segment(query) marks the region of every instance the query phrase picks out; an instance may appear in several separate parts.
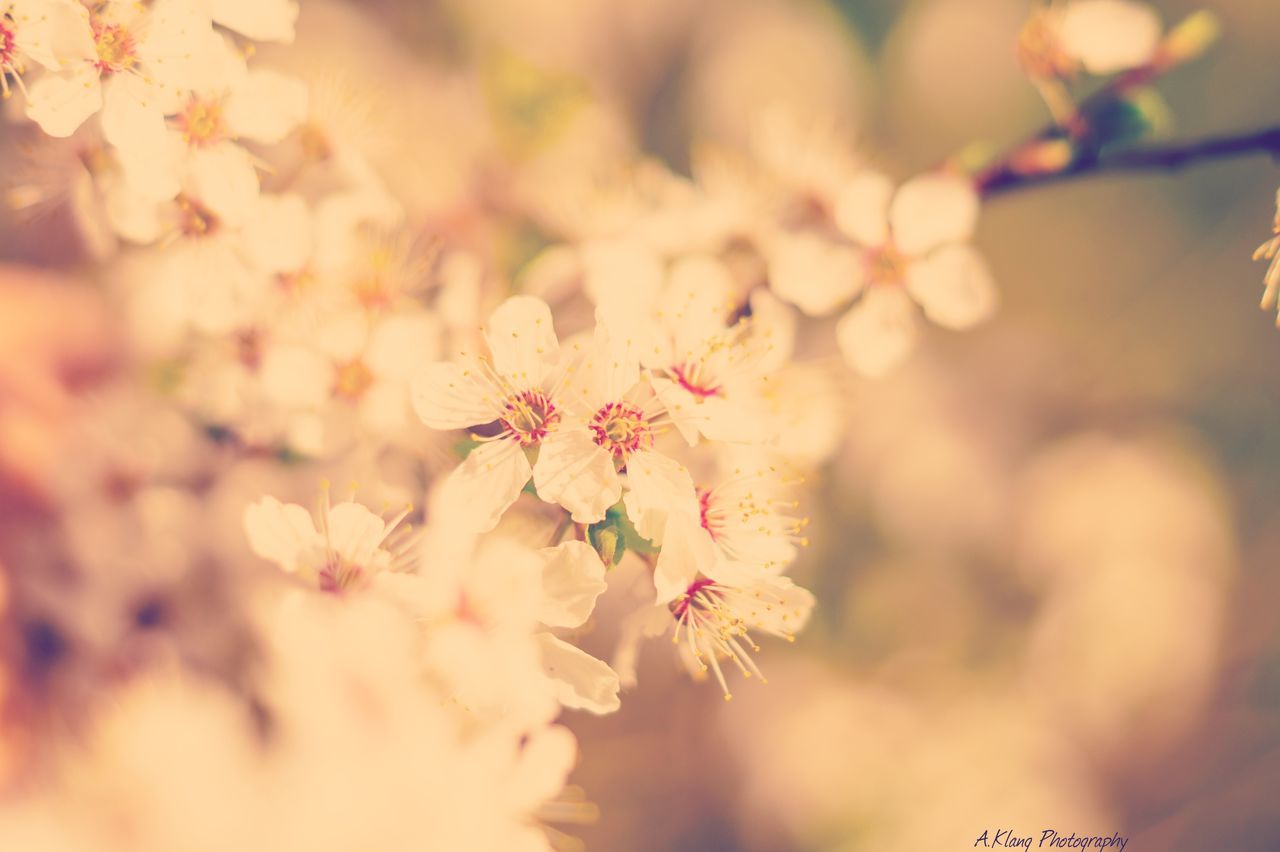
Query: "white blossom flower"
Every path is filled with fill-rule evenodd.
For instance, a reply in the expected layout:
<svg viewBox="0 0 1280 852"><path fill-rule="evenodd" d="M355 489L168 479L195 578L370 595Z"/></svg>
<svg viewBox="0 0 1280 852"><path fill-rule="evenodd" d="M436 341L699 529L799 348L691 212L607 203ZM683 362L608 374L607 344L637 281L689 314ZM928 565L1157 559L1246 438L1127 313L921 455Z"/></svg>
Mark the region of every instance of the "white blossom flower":
<svg viewBox="0 0 1280 852"><path fill-rule="evenodd" d="M760 650L751 633L770 635L791 641L806 624L814 604L813 595L783 575L758 579L741 587L719 583L706 577L695 578L672 602L636 611L625 626L615 664L628 682L634 682L634 660L640 639L672 631L672 641L682 662L695 678L704 677L709 670L713 673L727 700L733 698L723 671L723 663L732 663L744 677L765 680L752 655Z"/></svg>
<svg viewBox="0 0 1280 852"><path fill-rule="evenodd" d="M246 210L216 207L202 198L183 192L171 201L154 204L132 195L108 213L117 232L131 241L145 243L163 241L163 247L145 255L136 274L134 287L155 297L158 315L169 314L173 322L213 334L225 334L249 325L276 302L278 275L297 269L308 248L307 207L301 198L291 195L259 195Z"/></svg>
<svg viewBox="0 0 1280 852"><path fill-rule="evenodd" d="M30 63L56 71L66 62L89 59L93 55L91 42L86 38L84 8L73 0L3 0L0 4L0 92L6 100L12 95L11 84L26 92L23 76L31 69Z"/></svg>
<svg viewBox="0 0 1280 852"><path fill-rule="evenodd" d="M678 472L655 477L651 467L639 472L627 503L629 512L634 511L638 531L651 529L655 521L663 523L660 552L655 563L654 584L659 604L670 601L679 595L700 575L724 585L741 586L781 573L796 558L797 548L808 545L803 532L809 520L792 515L799 503L784 493L789 484L774 467L763 465L735 468L732 474L713 486L692 488L693 500ZM680 486L654 489L650 483L655 479L660 482L680 482Z"/></svg>
<svg viewBox="0 0 1280 852"><path fill-rule="evenodd" d="M278 142L302 120L306 113L307 90L302 82L267 69L249 70L244 58L228 40L220 40L218 49L209 51L209 63L217 71L187 94L165 127L165 140L159 151L124 152L123 160L132 187L142 195L159 200L171 198L185 187L225 215L240 219L250 207L260 190L255 157L240 144L243 140L268 144Z"/></svg>
<svg viewBox="0 0 1280 852"><path fill-rule="evenodd" d="M1162 30L1159 16L1151 6L1138 0L1051 0L1048 4L1036 10L1019 35L1019 57L1032 76L1041 79L1058 78L1071 80L1082 70L1094 75L1106 75L1141 66L1152 60L1159 44Z"/></svg>
<svg viewBox="0 0 1280 852"><path fill-rule="evenodd" d="M532 475L539 498L565 506L577 523L598 523L622 495L622 473L634 466L669 463L655 447L656 439L672 425L664 404L647 380L643 380L634 348L611 337L603 326L597 326L594 340L583 348L583 355L561 392L563 420L543 443Z"/></svg>
<svg viewBox="0 0 1280 852"><path fill-rule="evenodd" d="M774 363L773 329L746 319L734 319L733 283L723 263L709 255L688 255L677 260L666 270L660 257L636 241L620 240L588 244L582 251L585 287L597 305L597 317L615 339L632 343L641 365L649 370L654 390L684 439L694 444L700 436L723 441L764 441L759 383Z"/></svg>
<svg viewBox="0 0 1280 852"><path fill-rule="evenodd" d="M967 329L987 319L996 308L997 294L984 260L968 243L976 224L979 200L969 180L940 172L918 176L896 190L885 176L867 171L845 186L833 214L842 239L836 242L812 234L778 234L770 252L770 282L775 293L812 315L826 315L860 292L861 297L837 325L837 340L849 364L866 375L882 376L910 351L917 333L914 301L934 323L953 329Z"/></svg>
<svg viewBox="0 0 1280 852"><path fill-rule="evenodd" d="M27 115L52 136L69 136L88 118L101 110L101 123L106 140L134 156L149 156L162 151L165 135L164 116L178 112L185 92L208 72L210 52L216 45L209 18L202 12L198 0L157 0L149 6L123 0L109 0L84 10L76 42L88 41L88 49L77 49L73 61L55 71L48 71L28 86Z"/></svg>
<svg viewBox="0 0 1280 852"><path fill-rule="evenodd" d="M323 314L314 324L306 324L298 339L269 343L262 352L261 379L266 394L281 404L307 414L326 415L347 408L353 409L360 432L384 440L399 436L410 422L409 384L420 364L439 356L441 336L440 323L432 313L414 308L371 319L362 314L343 311Z"/></svg>
<svg viewBox="0 0 1280 852"><path fill-rule="evenodd" d="M394 592L419 622L430 626L425 636L427 661L447 682L449 691L470 713L499 725L520 728L549 721L558 706L605 714L618 708L619 678L610 667L545 629L579 627L587 620L605 586L605 569L594 549L582 541L571 541L537 551L502 537L478 541L471 532L453 522L452 505L439 507L441 499L449 500L447 489L441 489L430 502L421 560L426 569L394 587Z"/></svg>
<svg viewBox="0 0 1280 852"><path fill-rule="evenodd" d="M380 572L406 570L412 558L408 528L399 526L411 510L409 506L387 520L357 503L348 500L331 506L327 487L323 492L317 523L306 509L296 504L285 504L267 495L245 509L243 524L250 546L257 555L277 564L284 571L316 584L322 591L343 592L367 584L372 577Z"/></svg>
<svg viewBox="0 0 1280 852"><path fill-rule="evenodd" d="M484 334L491 355L486 357L463 355L460 363L440 362L427 366L411 385L412 402L419 417L432 429L458 429L497 423L496 434L475 437L480 443L451 475L449 484L459 505L471 513L480 531L491 530L535 473L525 451L540 447L559 428L564 415L560 393L567 371L553 325L550 309L545 303L529 296L510 297L492 313ZM538 464L545 464L546 455L539 453Z"/></svg>

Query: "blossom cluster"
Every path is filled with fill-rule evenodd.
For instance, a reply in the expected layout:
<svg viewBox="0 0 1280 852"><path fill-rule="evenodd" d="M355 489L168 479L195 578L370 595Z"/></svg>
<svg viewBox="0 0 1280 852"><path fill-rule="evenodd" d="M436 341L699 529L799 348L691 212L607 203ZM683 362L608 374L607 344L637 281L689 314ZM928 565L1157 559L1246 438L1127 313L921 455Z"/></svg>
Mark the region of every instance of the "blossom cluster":
<svg viewBox="0 0 1280 852"><path fill-rule="evenodd" d="M552 81L501 70L432 88L402 68L405 93L381 111L359 66L377 61L352 14L333 27L340 39L306 38L295 0L0 0L0 83L30 150L5 187L19 209L67 209L125 335L118 376L77 412L86 428L57 483L62 530L86 588L145 594L210 574L251 653L214 660L201 633L177 638L171 660L106 618L82 632L110 651L114 703L90 724L82 750L49 759L53 784L0 818L0 848L176 849L200 835L210 848L546 849L565 840L557 826L591 814L567 779L577 752L565 712L613 713L638 680L644 639L668 638L678 665L730 698L744 680L765 681L764 642L796 638L816 602L790 575L808 541L804 485L840 447L855 381L886 376L912 354L926 324L968 330L994 316L999 300L992 273L975 245L982 189L958 157L900 183L864 158L843 129L762 107L747 138L700 147L686 175L628 149L613 162L568 169L540 147L545 129L468 125L486 84L525 107L574 99ZM1051 2L1026 25L1018 55L1056 113L1063 81L1152 64L1168 47L1149 8L1126 0ZM218 821L165 779L175 758L207 777L203 793L226 803ZM458 126L432 127L404 105L420 95L444 99ZM163 622L163 606L134 609L129 631ZM818 326L843 357L826 361L807 332ZM78 800L99 803L83 825L63 819ZM440 171L407 167L454 144Z"/></svg>

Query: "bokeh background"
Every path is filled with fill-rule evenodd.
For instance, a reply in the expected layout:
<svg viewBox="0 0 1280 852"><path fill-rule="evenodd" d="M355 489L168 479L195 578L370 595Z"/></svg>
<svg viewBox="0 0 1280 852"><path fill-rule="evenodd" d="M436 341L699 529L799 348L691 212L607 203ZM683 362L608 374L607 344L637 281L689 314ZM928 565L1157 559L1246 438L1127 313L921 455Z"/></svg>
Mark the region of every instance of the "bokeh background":
<svg viewBox="0 0 1280 852"><path fill-rule="evenodd" d="M812 624L795 645L767 648L760 661L770 684L744 684L727 704L715 688L691 685L661 642L643 652L639 687L612 717L569 716L584 753L575 776L603 817L576 832L595 850L865 850L913 852L971 848L982 831L1120 833L1140 852L1280 849L1280 630L1280 450L1280 333L1256 305L1263 269L1249 258L1270 227L1280 169L1259 155L1169 175L1108 176L1001 196L984 209L978 240L999 281L1004 306L994 322L964 335L933 329L907 365L882 381L847 378L843 446L815 480L808 501L813 543L793 573L820 601ZM1016 63L1013 41L1030 7L1024 0L758 0L305 2L298 46L277 57L284 64L342 69L371 93L359 113L381 161L437 232L498 257L501 274L517 279L537 240L495 215L568 179L605 173L643 153L687 173L700 143L743 141L759 107L772 103L843 129L865 159L902 179L975 144L1003 148L1045 123L1047 114ZM0 224L0 439L10 562L18 527L38 526L47 508L41 496L67 450L73 401L111 371L121 330L90 279L90 242L76 236L64 210ZM1280 12L1258 0L1158 1L1166 23L1207 7L1222 19L1223 40L1202 59L1161 81L1171 139L1280 123ZM21 624L15 654L73 666L55 633ZM212 666L243 651L212 626L201 626ZM583 646L609 656L608 598ZM4 162L18 162L24 139L6 132ZM813 335L811 356L824 357L829 334ZM197 581L183 596L217 600ZM120 596L136 617L148 601Z"/></svg>

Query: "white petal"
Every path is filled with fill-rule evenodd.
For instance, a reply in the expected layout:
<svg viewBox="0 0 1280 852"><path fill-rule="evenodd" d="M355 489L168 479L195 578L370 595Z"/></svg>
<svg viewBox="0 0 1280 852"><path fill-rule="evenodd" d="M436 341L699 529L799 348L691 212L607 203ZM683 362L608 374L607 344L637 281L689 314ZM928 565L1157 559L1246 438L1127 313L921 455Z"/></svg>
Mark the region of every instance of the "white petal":
<svg viewBox="0 0 1280 852"><path fill-rule="evenodd" d="M319 543L320 539L310 515L304 508L295 504L284 504L272 497L266 496L246 508L243 519L244 528L250 548L260 557L275 562L286 571L293 572L296 568L298 553Z"/></svg>
<svg viewBox="0 0 1280 852"><path fill-rule="evenodd" d="M608 665L548 633L540 633L535 637L539 644L544 670L554 683L557 698L563 706L573 709L584 709L597 714L615 712L620 706L618 695L620 684L618 676Z"/></svg>
<svg viewBox="0 0 1280 852"><path fill-rule="evenodd" d="M370 334L363 360L375 374L381 377L396 379L398 383L406 382L421 370L420 365L439 356L442 332L439 321L435 315L424 310L416 311L406 310L380 320Z"/></svg>
<svg viewBox="0 0 1280 852"><path fill-rule="evenodd" d="M589 418L607 403L623 399L640 382L640 359L636 346L613 335L604 324L598 324L590 342L574 341L563 350L565 356L560 367L567 377L560 396L571 410Z"/></svg>
<svg viewBox="0 0 1280 852"><path fill-rule="evenodd" d="M531 469L523 450L515 440L500 439L484 443L474 449L463 462L448 478L442 490L442 501L451 506L461 520L476 532L486 532L493 529L506 511L517 499L530 477Z"/></svg>
<svg viewBox="0 0 1280 852"><path fill-rule="evenodd" d="M385 521L362 505L349 501L331 506L327 519L327 543L335 551L350 562L360 566L369 567L374 561L374 556L385 534Z"/></svg>
<svg viewBox="0 0 1280 852"><path fill-rule="evenodd" d="M890 224L894 242L898 250L907 256L917 256L945 244L968 241L975 229L979 210L979 200L971 180L957 175L938 172L919 175L906 183L897 191L890 208Z"/></svg>
<svg viewBox="0 0 1280 852"><path fill-rule="evenodd" d="M105 81L102 87L103 99L101 120L104 137L131 157L161 156L167 141L167 133L158 91L155 85L131 74L116 74Z"/></svg>
<svg viewBox="0 0 1280 852"><path fill-rule="evenodd" d="M643 336L640 326L650 321L664 277L661 260L652 249L636 241L593 241L582 248L583 285L588 297L596 304L598 319L608 324L613 332L622 338Z"/></svg>
<svg viewBox="0 0 1280 852"><path fill-rule="evenodd" d="M576 523L594 523L603 519L608 508L616 503L621 495L621 485L610 453L595 443L584 427L562 427L545 438L541 443L533 474L538 496L545 501L557 503L570 511Z"/></svg>
<svg viewBox="0 0 1280 852"><path fill-rule="evenodd" d="M675 428L690 446L696 445L700 432L699 399L691 392L674 380L653 376L650 380L650 385L667 411Z"/></svg>
<svg viewBox="0 0 1280 852"><path fill-rule="evenodd" d="M769 277L771 289L780 298L794 305L810 316L828 316L856 295L865 282L865 264L861 253L853 248L810 233L796 233L779 236L769 250Z"/></svg>
<svg viewBox="0 0 1280 852"><path fill-rule="evenodd" d="M411 400L415 411L425 424L435 429L458 429L488 423L498 419L501 413L501 400L496 399L487 385L482 383L474 371L450 362L437 362L426 366L411 383Z"/></svg>
<svg viewBox="0 0 1280 852"><path fill-rule="evenodd" d="M668 518L673 514L681 514L691 519L700 518L699 502L691 475L683 465L667 456L651 451L634 453L628 461L627 470L628 493L624 499L628 517L641 536L657 545L661 545Z"/></svg>
<svg viewBox="0 0 1280 852"><path fill-rule="evenodd" d="M862 246L872 248L882 246L889 237L888 209L894 193L894 184L888 177L877 172L865 171L855 176L842 187L835 201L834 217L837 226L844 233Z"/></svg>
<svg viewBox="0 0 1280 852"><path fill-rule="evenodd" d="M760 595L746 595L740 599L745 605L736 613L748 623L765 632L780 636L793 635L805 627L815 603L812 593L796 584L787 577L780 576L761 581L756 587ZM769 606L757 604L761 600L771 601Z"/></svg>
<svg viewBox="0 0 1280 852"><path fill-rule="evenodd" d="M267 144L278 142L306 118L308 106L308 89L301 80L269 70L254 70L248 74L242 85L232 91L225 104L225 120L235 136L245 137Z"/></svg>
<svg viewBox="0 0 1280 852"><path fill-rule="evenodd" d="M102 87L95 67L88 63L83 63L65 71L43 74L27 87L27 100L26 115L38 124L45 133L57 137L71 136L87 118L102 107Z"/></svg>
<svg viewBox="0 0 1280 852"><path fill-rule="evenodd" d="M660 635L670 628L673 622L671 610L665 605L650 605L631 613L623 619L617 648L612 661L612 667L618 672L621 684L631 688L637 683L636 672L640 641L645 638L652 638Z"/></svg>
<svg viewBox="0 0 1280 852"><path fill-rule="evenodd" d="M91 61L96 58L91 28L85 7L73 0L9 0L10 19L19 23L14 36L17 49L28 58L51 70L58 70L66 65L77 62Z"/></svg>
<svg viewBox="0 0 1280 852"><path fill-rule="evenodd" d="M157 150L145 152L145 154L117 149L117 155L126 181L133 192L154 202L170 201L176 197L181 189L188 150L180 135L171 131L166 133L165 143Z"/></svg>
<svg viewBox="0 0 1280 852"><path fill-rule="evenodd" d="M883 375L903 360L913 347L917 334L917 323L914 316L915 309L908 295L902 288L894 286L878 286L869 288L860 301L838 322L836 330L837 342L847 362L855 369L867 376L876 377Z"/></svg>
<svg viewBox="0 0 1280 852"><path fill-rule="evenodd" d="M515 386L524 388L538 386L557 360L559 351L550 309L545 302L530 296L514 296L502 303L490 317L485 333L492 355L495 371L512 381Z"/></svg>
<svg viewBox="0 0 1280 852"><path fill-rule="evenodd" d="M183 92L203 80L209 68L219 61L218 54L221 40L215 37L209 16L202 10L203 3L196 0L155 0L146 12L147 20L137 48L139 61L148 77L158 88L158 94L167 100L165 114L176 111Z"/></svg>
<svg viewBox="0 0 1280 852"><path fill-rule="evenodd" d="M296 272L304 267L312 249L310 211L304 199L296 194L259 195L244 225L242 232L247 254L257 269L267 273Z"/></svg>
<svg viewBox="0 0 1280 852"><path fill-rule="evenodd" d="M698 574L714 570L720 555L709 533L696 521L683 514L676 514L671 516L664 532L662 548L657 560L654 573L654 581L657 603L667 603L685 592Z"/></svg>
<svg viewBox="0 0 1280 852"><path fill-rule="evenodd" d="M720 259L705 255L691 255L676 261L671 270L668 283L663 292L663 320L670 329L674 337L677 355L689 354L699 349L707 339L723 331L725 319L734 307L732 295L733 283L729 270Z"/></svg>
<svg viewBox="0 0 1280 852"><path fill-rule="evenodd" d="M1146 3L1129 0L1077 0L1064 8L1059 27L1059 36L1064 50L1079 60L1089 72L1099 75L1107 74L1143 65L1151 59L1159 42L1162 28L1158 13Z"/></svg>
<svg viewBox="0 0 1280 852"><path fill-rule="evenodd" d="M190 186L193 195L201 200L210 210L231 227L241 226L253 212L258 197L259 187L258 175L252 158L247 151L234 143L228 141L190 152L189 156Z"/></svg>
<svg viewBox="0 0 1280 852"><path fill-rule="evenodd" d="M543 600L539 612L539 621L550 627L576 628L582 625L590 615L600 594L606 590L605 567L595 550L585 542L569 541L555 547L543 549L540 553L544 560L542 575Z"/></svg>
<svg viewBox="0 0 1280 852"><path fill-rule="evenodd" d="M111 229L121 238L140 244L148 244L160 238L163 232L160 204L139 195L122 177L108 181L104 180L102 190L104 197L104 211Z"/></svg>
<svg viewBox="0 0 1280 852"><path fill-rule="evenodd" d="M212 0L212 14L215 22L252 40L288 43L293 41L299 6L296 0Z"/></svg>
<svg viewBox="0 0 1280 852"><path fill-rule="evenodd" d="M576 740L566 727L555 725L542 728L530 734L520 751L519 760L509 778L505 779L509 800L515 807L510 812L532 813L537 807L554 798L561 791L574 764L577 754ZM545 844L530 849L546 850Z"/></svg>
<svg viewBox="0 0 1280 852"><path fill-rule="evenodd" d="M312 348L289 344L269 346L263 355L260 371L261 388L273 402L291 408L318 408L328 401L334 377L333 364Z"/></svg>
<svg viewBox="0 0 1280 852"><path fill-rule="evenodd" d="M906 276L907 290L921 306L929 319L942 326L954 329L966 329L988 319L996 309L998 297L991 273L979 253L969 245L958 245L945 248L909 264Z"/></svg>

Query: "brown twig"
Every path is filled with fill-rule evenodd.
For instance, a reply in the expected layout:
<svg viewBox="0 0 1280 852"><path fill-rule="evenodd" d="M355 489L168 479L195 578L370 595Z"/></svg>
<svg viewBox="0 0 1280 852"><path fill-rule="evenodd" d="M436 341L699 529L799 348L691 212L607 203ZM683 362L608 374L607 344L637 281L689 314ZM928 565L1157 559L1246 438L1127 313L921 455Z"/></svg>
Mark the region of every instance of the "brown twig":
<svg viewBox="0 0 1280 852"><path fill-rule="evenodd" d="M1280 159L1280 125L1262 130L1157 146L1144 147L1107 154L1086 153L1077 157L1066 166L1058 170L1039 173L1021 173L1005 163L984 172L977 177L976 181L980 194L987 199L1022 189L1096 175L1124 172L1172 172L1198 163L1252 154L1265 153Z"/></svg>

